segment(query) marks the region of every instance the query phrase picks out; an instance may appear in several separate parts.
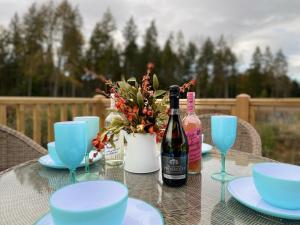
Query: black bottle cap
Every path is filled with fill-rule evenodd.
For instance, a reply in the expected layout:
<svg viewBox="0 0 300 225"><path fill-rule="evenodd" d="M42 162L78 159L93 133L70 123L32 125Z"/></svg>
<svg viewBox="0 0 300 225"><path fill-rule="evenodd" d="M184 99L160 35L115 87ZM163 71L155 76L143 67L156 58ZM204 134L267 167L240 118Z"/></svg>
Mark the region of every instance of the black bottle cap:
<svg viewBox="0 0 300 225"><path fill-rule="evenodd" d="M179 96L180 91L180 87L177 85L172 85L172 87L171 85L169 89L170 93L170 97L173 96Z"/></svg>
<svg viewBox="0 0 300 225"><path fill-rule="evenodd" d="M179 107L179 101L180 89L178 85L172 85L169 90L170 92L170 108L173 109L178 109Z"/></svg>

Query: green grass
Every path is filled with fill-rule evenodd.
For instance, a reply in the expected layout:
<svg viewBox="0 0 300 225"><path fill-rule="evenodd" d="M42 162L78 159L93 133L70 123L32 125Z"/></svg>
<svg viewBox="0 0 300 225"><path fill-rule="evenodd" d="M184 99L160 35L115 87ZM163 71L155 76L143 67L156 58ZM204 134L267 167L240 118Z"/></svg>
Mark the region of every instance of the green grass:
<svg viewBox="0 0 300 225"><path fill-rule="evenodd" d="M263 156L264 156L280 161L300 165L300 114L299 112L278 112L270 113L267 112L259 114L256 123L256 128L262 139Z"/></svg>

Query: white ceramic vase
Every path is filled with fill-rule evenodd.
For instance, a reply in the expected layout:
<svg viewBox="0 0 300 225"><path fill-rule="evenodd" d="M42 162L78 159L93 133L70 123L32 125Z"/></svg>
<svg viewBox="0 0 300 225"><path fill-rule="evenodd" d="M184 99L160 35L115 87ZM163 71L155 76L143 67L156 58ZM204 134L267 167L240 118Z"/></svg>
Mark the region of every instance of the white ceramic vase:
<svg viewBox="0 0 300 225"><path fill-rule="evenodd" d="M124 136L127 142L127 145L125 153L124 162L125 163L124 168L126 171L134 173L150 173L156 171L160 169L159 156L159 152L157 151L156 136L153 134L128 134L124 132Z"/></svg>

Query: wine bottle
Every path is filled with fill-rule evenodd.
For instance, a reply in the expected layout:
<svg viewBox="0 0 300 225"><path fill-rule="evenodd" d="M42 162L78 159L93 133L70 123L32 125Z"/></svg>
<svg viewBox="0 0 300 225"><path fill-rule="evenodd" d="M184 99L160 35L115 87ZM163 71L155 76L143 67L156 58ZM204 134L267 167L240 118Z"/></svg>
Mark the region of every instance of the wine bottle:
<svg viewBox="0 0 300 225"><path fill-rule="evenodd" d="M163 137L162 142L161 148L162 148L161 154L162 172L162 178L165 185L177 187L186 184L187 180L188 162L188 142L181 122L179 108L179 86L173 84L170 88L170 105L169 118L167 126Z"/></svg>
<svg viewBox="0 0 300 225"><path fill-rule="evenodd" d="M187 95L187 113L183 120L183 126L188 139L189 149L189 155L188 172L191 174L197 174L201 172L201 168L202 148L202 124L200 120L195 113L195 92L188 92Z"/></svg>

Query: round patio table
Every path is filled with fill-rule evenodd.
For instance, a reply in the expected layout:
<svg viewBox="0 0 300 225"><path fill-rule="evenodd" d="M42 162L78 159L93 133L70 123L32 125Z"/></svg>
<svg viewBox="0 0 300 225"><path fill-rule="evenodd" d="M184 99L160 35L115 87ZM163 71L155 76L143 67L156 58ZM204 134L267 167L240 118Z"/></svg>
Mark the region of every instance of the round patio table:
<svg viewBox="0 0 300 225"><path fill-rule="evenodd" d="M190 225L209 224L224 225L261 224L265 225L288 224L300 224L300 221L285 220L264 215L256 212L242 205L230 196L227 190L226 184L211 179L211 174L219 170L220 164L219 154L214 150L203 157L203 167L202 174L189 176L187 184L180 188L173 188L163 185L160 172L148 174L134 174L124 171L122 167L113 167L107 166L101 161L91 167L93 172L98 171L103 179L111 179L122 182L128 186L129 190L129 197L139 198L150 203L156 207L162 212L166 225ZM48 200L51 193L56 190L64 186L69 184L68 171L45 168L35 161L30 161L7 170L0 173L0 225L21 225L34 224L36 220L48 212L49 208ZM228 172L237 176L246 176L251 175L251 169L254 163L272 160L260 157L249 154L232 150L229 153L226 164ZM77 173L83 173L84 169L80 169Z"/></svg>

